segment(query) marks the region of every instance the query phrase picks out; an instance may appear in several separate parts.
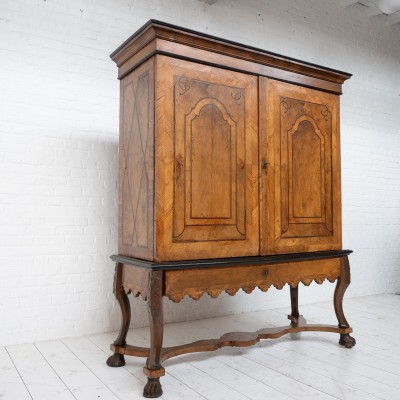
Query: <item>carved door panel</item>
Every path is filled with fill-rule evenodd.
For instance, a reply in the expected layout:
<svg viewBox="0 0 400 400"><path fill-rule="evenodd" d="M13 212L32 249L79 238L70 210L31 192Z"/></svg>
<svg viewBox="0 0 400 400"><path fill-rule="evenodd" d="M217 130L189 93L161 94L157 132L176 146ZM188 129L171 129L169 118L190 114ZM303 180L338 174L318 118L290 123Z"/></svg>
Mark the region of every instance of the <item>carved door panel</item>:
<svg viewBox="0 0 400 400"><path fill-rule="evenodd" d="M338 96L281 82L260 78L260 108L261 134L260 138L261 170L261 218L262 222L261 247L261 254L288 253L337 249L341 248L341 224L340 163L338 122L339 102Z"/></svg>
<svg viewBox="0 0 400 400"><path fill-rule="evenodd" d="M257 255L259 250L258 196L257 177L258 173L257 92L257 78L252 76L161 56L157 56L156 149L156 210L157 232L156 256L159 260L211 258L234 256Z"/></svg>

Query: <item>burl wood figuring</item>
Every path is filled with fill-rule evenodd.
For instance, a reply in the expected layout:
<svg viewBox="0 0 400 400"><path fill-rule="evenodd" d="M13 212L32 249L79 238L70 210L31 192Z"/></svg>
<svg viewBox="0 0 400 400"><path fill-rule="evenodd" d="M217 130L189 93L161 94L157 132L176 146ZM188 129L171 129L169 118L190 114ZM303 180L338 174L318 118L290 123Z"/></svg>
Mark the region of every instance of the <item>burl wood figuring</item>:
<svg viewBox="0 0 400 400"><path fill-rule="evenodd" d="M224 346L251 346L260 340L303 331L318 331L340 333L339 345L352 348L356 342L350 335L352 330L343 313L343 296L350 282L349 250L342 250L339 121L339 97L343 84L351 75L156 21L151 20L116 50L111 56L117 65L121 82L119 176L119 254L111 257L116 263L114 292L122 311L122 322L119 336L111 347L114 353L107 361L108 366L119 367L125 364L124 355L147 357L144 372L148 379L144 392L144 397L159 397L162 393L160 378L165 372L162 363L172 357L186 353L216 350ZM231 332L220 337L174 347L163 347L163 296L177 303L187 295L197 301L205 292L214 298L224 291L233 296L240 288L249 294L257 287L265 292L272 286L281 290L286 283L290 285L291 309L289 326L249 332ZM333 302L339 325L309 325L299 313L298 297L299 283L308 285L313 281L321 284L326 280L337 283ZM150 322L150 347L144 348L128 345L126 339L131 313L128 294L140 296L147 302Z"/></svg>

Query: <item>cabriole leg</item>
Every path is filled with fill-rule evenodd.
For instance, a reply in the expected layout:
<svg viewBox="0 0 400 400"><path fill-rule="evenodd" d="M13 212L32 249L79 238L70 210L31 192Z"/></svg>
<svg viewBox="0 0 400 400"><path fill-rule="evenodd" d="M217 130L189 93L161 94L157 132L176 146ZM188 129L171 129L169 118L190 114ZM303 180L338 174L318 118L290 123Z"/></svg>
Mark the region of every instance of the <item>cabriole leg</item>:
<svg viewBox="0 0 400 400"><path fill-rule="evenodd" d="M343 309L343 299L345 292L351 281L349 260L348 259L348 255L340 258L340 276L338 279L334 295L334 306L339 328L349 328L350 326L347 321L344 314ZM356 343L355 339L349 334L340 334L339 344L347 348L352 348Z"/></svg>
<svg viewBox="0 0 400 400"><path fill-rule="evenodd" d="M149 286L147 302L149 316L150 330L150 353L143 371L148 378L147 384L144 389L143 396L147 398L156 398L162 396L162 390L159 378L165 374L165 370L161 365L161 354L163 339L164 320L163 319L163 295L162 291L163 287L163 271L151 271L149 279Z"/></svg>
<svg viewBox="0 0 400 400"><path fill-rule="evenodd" d="M290 286L291 307L291 315L290 313L289 318L291 321L291 325L295 325L298 323L300 315L299 316L298 301L298 285L294 287Z"/></svg>
<svg viewBox="0 0 400 400"><path fill-rule="evenodd" d="M117 263L115 268L114 285L114 294L120 306L122 314L122 318L121 327L117 338L114 343L115 345L122 346L126 346L126 338L128 331L130 323L131 314L130 305L129 299L123 288L122 283L122 274L123 264ZM115 353L107 359L107 365L111 367L120 367L125 365L125 360L123 354Z"/></svg>

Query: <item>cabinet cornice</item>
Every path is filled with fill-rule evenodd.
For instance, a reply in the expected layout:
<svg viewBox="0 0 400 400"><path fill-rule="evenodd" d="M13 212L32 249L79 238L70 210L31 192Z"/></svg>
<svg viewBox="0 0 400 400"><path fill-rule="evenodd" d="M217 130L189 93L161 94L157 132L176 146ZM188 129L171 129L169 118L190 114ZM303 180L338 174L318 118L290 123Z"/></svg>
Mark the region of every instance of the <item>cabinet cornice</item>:
<svg viewBox="0 0 400 400"><path fill-rule="evenodd" d="M110 55L119 68L119 75L120 79L156 53L199 62L206 64L268 77L309 87L313 87L332 93L341 94L341 87L344 82L351 77L351 74L260 49L177 26L156 20L150 20L129 38Z"/></svg>

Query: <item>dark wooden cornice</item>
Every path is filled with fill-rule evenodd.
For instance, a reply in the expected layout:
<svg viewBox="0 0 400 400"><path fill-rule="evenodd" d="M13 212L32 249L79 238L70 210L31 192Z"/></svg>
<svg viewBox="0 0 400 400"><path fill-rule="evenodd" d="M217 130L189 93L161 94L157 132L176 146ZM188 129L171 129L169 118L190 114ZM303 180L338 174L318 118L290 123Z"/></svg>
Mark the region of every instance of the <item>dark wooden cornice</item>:
<svg viewBox="0 0 400 400"><path fill-rule="evenodd" d="M312 87L310 79L316 79L315 87L320 87L323 80L328 85L321 89L335 93L341 93L341 84L352 76L351 74L284 56L253 47L244 45L238 43L155 20L150 20L113 52L110 56L120 69L119 78L121 78L147 59L155 54L161 54L194 60L210 64L262 75L282 80L291 81L292 74L306 76L305 82L294 82ZM242 65L231 66L225 62L226 58L222 57L220 62L213 60L196 60L195 56L185 56L185 47L176 46L176 52L173 46L169 46L168 42L183 46L234 58L245 61ZM256 64L266 67L258 72L250 66ZM281 79L277 73L269 73L277 70L285 71ZM131 66L123 68L124 64L131 60ZM130 59L135 56L134 62Z"/></svg>

